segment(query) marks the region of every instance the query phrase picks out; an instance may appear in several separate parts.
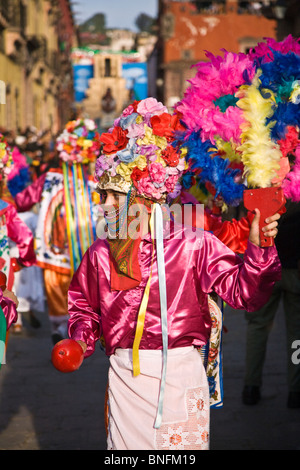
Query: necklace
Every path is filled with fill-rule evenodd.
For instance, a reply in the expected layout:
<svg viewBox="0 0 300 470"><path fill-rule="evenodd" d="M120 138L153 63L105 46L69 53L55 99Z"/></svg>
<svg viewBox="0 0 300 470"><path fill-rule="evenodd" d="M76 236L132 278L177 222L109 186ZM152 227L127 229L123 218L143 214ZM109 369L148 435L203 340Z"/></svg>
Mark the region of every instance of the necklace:
<svg viewBox="0 0 300 470"><path fill-rule="evenodd" d="M111 238L120 238L120 235L125 235L125 224L127 220L127 215L129 206L131 205L134 200L136 196L136 191L131 187L126 197L126 203L119 207L111 211L105 213L104 215L107 226L108 233ZM126 226L127 229L127 223Z"/></svg>

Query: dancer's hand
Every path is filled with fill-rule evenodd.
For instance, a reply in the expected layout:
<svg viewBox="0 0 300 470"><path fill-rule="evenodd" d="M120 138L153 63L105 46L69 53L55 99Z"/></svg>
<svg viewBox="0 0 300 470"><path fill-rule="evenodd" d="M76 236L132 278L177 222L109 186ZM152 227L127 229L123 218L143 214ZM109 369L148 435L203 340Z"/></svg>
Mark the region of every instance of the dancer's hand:
<svg viewBox="0 0 300 470"><path fill-rule="evenodd" d="M7 289L6 288L3 292L3 296L10 299L11 300L16 304L16 307L18 307L19 303L18 299L15 294L11 291Z"/></svg>
<svg viewBox="0 0 300 470"><path fill-rule="evenodd" d="M84 353L85 353L87 349L87 347L86 343L82 342L84 341L78 340L77 343L80 344L81 348L82 346L83 352Z"/></svg>
<svg viewBox="0 0 300 470"><path fill-rule="evenodd" d="M278 232L278 221L280 217L280 213L277 213L272 216L267 218L265 221L266 225L262 229L265 237L271 237L275 238ZM257 246L260 246L260 232L259 225L260 217L260 213L259 209L255 209L255 215L253 220L251 226L249 237L250 242Z"/></svg>

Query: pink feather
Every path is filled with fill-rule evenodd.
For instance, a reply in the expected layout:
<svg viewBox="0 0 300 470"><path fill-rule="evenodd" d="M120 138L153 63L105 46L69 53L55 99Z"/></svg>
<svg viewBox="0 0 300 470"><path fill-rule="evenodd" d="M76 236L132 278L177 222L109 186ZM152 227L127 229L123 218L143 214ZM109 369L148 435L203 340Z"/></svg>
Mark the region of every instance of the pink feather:
<svg viewBox="0 0 300 470"><path fill-rule="evenodd" d="M295 152L296 158L295 163L292 169L288 174L284 180L282 184L282 188L284 192L285 198L291 199L295 202L300 202L300 143Z"/></svg>

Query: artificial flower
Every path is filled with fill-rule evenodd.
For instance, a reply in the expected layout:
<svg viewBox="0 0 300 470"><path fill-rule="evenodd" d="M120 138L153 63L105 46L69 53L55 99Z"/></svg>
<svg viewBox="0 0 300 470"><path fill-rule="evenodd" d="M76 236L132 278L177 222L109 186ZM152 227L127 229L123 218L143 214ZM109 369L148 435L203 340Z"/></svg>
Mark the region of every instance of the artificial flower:
<svg viewBox="0 0 300 470"><path fill-rule="evenodd" d="M159 183L163 183L165 179L166 173L166 171L164 167L159 163L154 162L149 165L149 173L151 178L153 182Z"/></svg>
<svg viewBox="0 0 300 470"><path fill-rule="evenodd" d="M120 163L116 168L116 173L120 174L124 179L126 181L130 181L132 172L135 167L141 170L145 168L147 164L146 159L144 156L140 155L134 161L127 164L123 162Z"/></svg>
<svg viewBox="0 0 300 470"><path fill-rule="evenodd" d="M56 140L56 148L59 153L59 157L64 161L74 163L76 162L81 163L87 163L96 159L100 152L100 144L99 135L96 131L96 126L93 120L87 119L78 119L67 123L65 128Z"/></svg>
<svg viewBox="0 0 300 470"><path fill-rule="evenodd" d="M175 167L178 165L179 161L179 157L178 152L175 148L171 147L169 147L163 151L162 152L161 156L168 166Z"/></svg>
<svg viewBox="0 0 300 470"><path fill-rule="evenodd" d="M145 168L141 170L140 168L136 167L134 167L131 174L131 178L135 184L137 182L142 178L144 178L149 176L149 172L148 167L145 167Z"/></svg>
<svg viewBox="0 0 300 470"><path fill-rule="evenodd" d="M137 183L137 187L140 194L144 194L146 197L153 198L159 200L162 196L162 194L160 188L156 188L155 186L149 177L144 177L146 178L141 178Z"/></svg>
<svg viewBox="0 0 300 470"><path fill-rule="evenodd" d="M127 128L134 124L135 124L137 119L139 115L137 113L133 113L121 117L119 121L119 126L124 130L129 129Z"/></svg>
<svg viewBox="0 0 300 470"><path fill-rule="evenodd" d="M127 134L128 133L121 128L122 127L116 126L118 127L114 127L113 131L110 133L103 133L100 138L100 142L104 143L103 151L108 154L116 153L119 150L121 150L125 148L128 142Z"/></svg>
<svg viewBox="0 0 300 470"><path fill-rule="evenodd" d="M131 183L136 187L139 194L155 200L162 200L166 198L167 190L166 181L170 178L168 189L176 192L181 185L179 179L186 168L186 163L181 148L171 149L169 154L163 154L172 138L175 130L182 130L178 114L172 116L168 114L166 107L153 98L147 98L146 100L138 101L127 107L119 118L114 121L114 127L101 137L101 141L105 144L95 166L95 177L105 185L105 175L111 176L114 171L123 178L126 183ZM107 159L114 156L113 162ZM153 119L156 115L159 119Z"/></svg>
<svg viewBox="0 0 300 470"><path fill-rule="evenodd" d="M158 102L155 98L151 98L151 97L146 99L139 102L137 106L137 111L140 115L145 116L146 114L157 115L161 114L165 112L168 112L167 108L160 102Z"/></svg>
<svg viewBox="0 0 300 470"><path fill-rule="evenodd" d="M117 152L117 156L121 162L128 163L133 162L137 157L138 159L137 147L135 143L135 139L130 138L127 147Z"/></svg>

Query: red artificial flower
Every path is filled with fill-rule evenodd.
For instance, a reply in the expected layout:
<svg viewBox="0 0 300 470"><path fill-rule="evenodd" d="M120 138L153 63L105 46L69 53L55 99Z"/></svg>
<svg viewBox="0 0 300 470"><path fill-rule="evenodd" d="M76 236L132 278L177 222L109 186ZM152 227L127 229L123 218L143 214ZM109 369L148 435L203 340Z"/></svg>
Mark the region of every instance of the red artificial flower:
<svg viewBox="0 0 300 470"><path fill-rule="evenodd" d="M131 105L133 108L134 112L137 112L137 107L140 102L140 100L135 100L135 101L131 103Z"/></svg>
<svg viewBox="0 0 300 470"><path fill-rule="evenodd" d="M174 130L178 131L177 130L181 131L185 130L185 128L181 123L180 119L182 119L182 114L178 112L177 112L171 116L171 126Z"/></svg>
<svg viewBox="0 0 300 470"><path fill-rule="evenodd" d="M170 146L165 150L163 151L161 155L164 160L168 166L172 167L176 167L177 166L179 162L179 158L178 153L176 149Z"/></svg>
<svg viewBox="0 0 300 470"><path fill-rule="evenodd" d="M134 184L142 178L144 178L148 176L149 174L148 167L146 167L142 170L141 170L137 167L135 167L132 172L131 175L131 179L133 180Z"/></svg>
<svg viewBox="0 0 300 470"><path fill-rule="evenodd" d="M104 153L108 154L112 154L117 152L118 151L123 149L127 146L128 140L127 135L127 131L124 131L121 127L117 126L115 126L111 133L103 133L100 138L100 141L105 144L104 145L103 149Z"/></svg>
<svg viewBox="0 0 300 470"><path fill-rule="evenodd" d="M171 115L168 113L163 113L157 116L153 116L150 121L153 129L153 133L156 135L163 136L167 138L167 140L171 140L173 138L175 130L182 130L184 129L180 122L180 118L177 114Z"/></svg>
<svg viewBox="0 0 300 470"><path fill-rule="evenodd" d="M161 115L151 117L151 120L150 120L153 131L154 134L160 136L165 137L168 139L172 138L173 134L173 129L171 129L170 125L171 121L171 117L170 114L166 113L162 113Z"/></svg>

